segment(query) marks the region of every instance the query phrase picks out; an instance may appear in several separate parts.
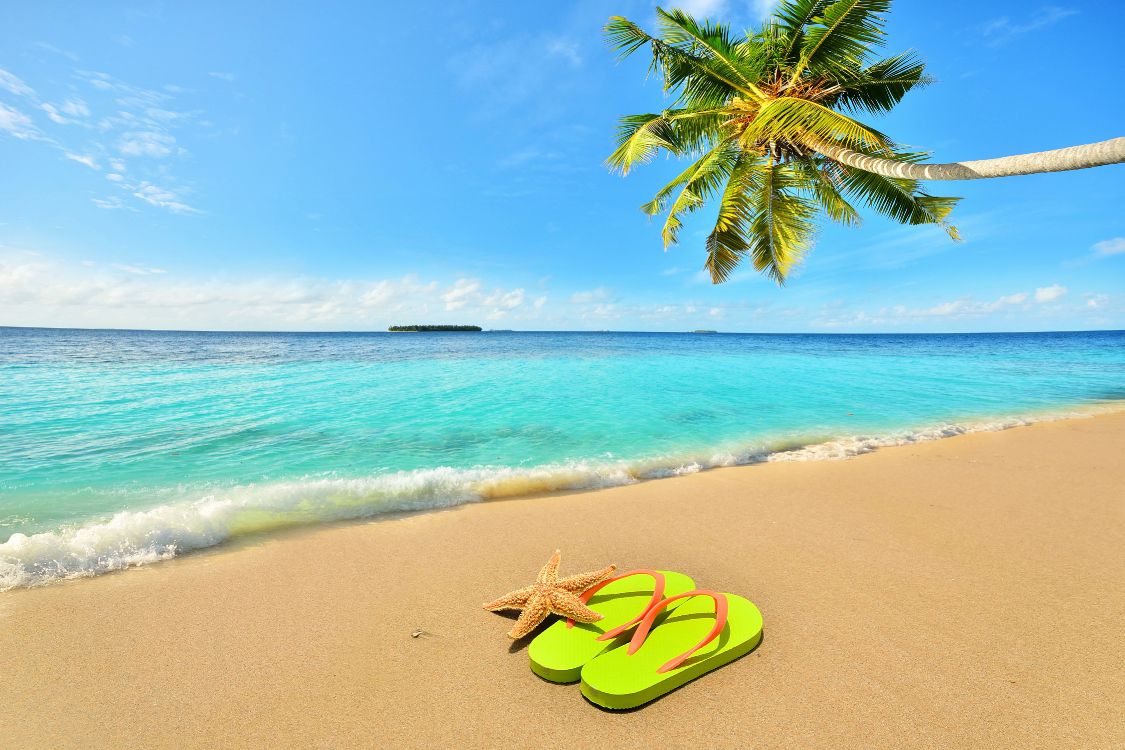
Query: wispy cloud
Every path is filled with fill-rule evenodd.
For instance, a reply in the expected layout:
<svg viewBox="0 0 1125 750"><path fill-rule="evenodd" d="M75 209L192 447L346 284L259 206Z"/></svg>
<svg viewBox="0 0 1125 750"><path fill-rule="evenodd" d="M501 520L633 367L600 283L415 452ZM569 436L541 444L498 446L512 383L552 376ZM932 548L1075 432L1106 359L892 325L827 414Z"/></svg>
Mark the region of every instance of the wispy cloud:
<svg viewBox="0 0 1125 750"><path fill-rule="evenodd" d="M551 40L547 44L547 51L550 55L562 58L569 62L572 67L580 67L583 63L583 58L580 52L580 47L576 41L564 38L559 38Z"/></svg>
<svg viewBox="0 0 1125 750"><path fill-rule="evenodd" d="M171 189L157 186L147 182L142 182L132 193L135 197L152 205L162 207L179 214L199 214L200 210L187 204L179 194Z"/></svg>
<svg viewBox="0 0 1125 750"><path fill-rule="evenodd" d="M1114 256L1125 254L1125 237L1115 237L1097 242L1092 245L1088 254L1062 263L1066 267L1079 267Z"/></svg>
<svg viewBox="0 0 1125 750"><path fill-rule="evenodd" d="M107 210L116 210L126 208L126 206L122 200L122 199L116 196L110 196L103 198L91 198L91 201L99 208Z"/></svg>
<svg viewBox="0 0 1125 750"><path fill-rule="evenodd" d="M530 320L540 315L548 302L546 294L529 299L524 289L487 285L479 279L461 278L449 283L424 281L414 275L378 280L277 277L240 281L221 278L186 277L143 263L67 264L24 252L0 254L0 315L25 324L135 326L140 321L151 327L265 328L270 329L378 328L401 322L448 322L453 312L457 320L474 321L507 319Z"/></svg>
<svg viewBox="0 0 1125 750"><path fill-rule="evenodd" d="M722 21L747 18L751 20L758 20L770 14L776 6L779 0L750 0L746 2L731 2L731 0L679 0L664 6L670 9L678 9L698 19L708 19Z"/></svg>
<svg viewBox="0 0 1125 750"><path fill-rule="evenodd" d="M147 267L125 264L112 264L113 268L130 274L143 276L167 273L164 269L159 268Z"/></svg>
<svg viewBox="0 0 1125 750"><path fill-rule="evenodd" d="M1094 255L1099 258L1122 254L1125 253L1125 237L1116 237L1098 242L1093 245Z"/></svg>
<svg viewBox="0 0 1125 750"><path fill-rule="evenodd" d="M1037 303L1047 303L1057 301L1067 294L1067 288L1058 284L1054 284L1050 286L1035 289L1034 298Z"/></svg>
<svg viewBox="0 0 1125 750"><path fill-rule="evenodd" d="M176 146L176 139L170 134L157 131L141 131L123 133L117 144L118 151L127 156L145 156L159 159L172 154Z"/></svg>
<svg viewBox="0 0 1125 750"><path fill-rule="evenodd" d="M5 90L18 96L33 96L35 92L32 88L25 83L18 77L4 69L0 69L0 90Z"/></svg>
<svg viewBox="0 0 1125 750"><path fill-rule="evenodd" d="M178 109L171 90L154 90L132 85L104 72L79 69L73 75L86 88L79 93L69 84L61 97L48 97L10 71L0 69L0 89L22 98L28 107L0 103L0 132L24 141L33 141L61 151L66 159L98 171L108 162L106 179L139 203L181 214L203 213L184 199L187 188L179 186L169 163L174 159L188 155L172 130L193 125L204 126L198 112ZM93 198L94 206L111 209L123 208L121 198ZM82 130L75 131L69 126L78 126Z"/></svg>
<svg viewBox="0 0 1125 750"><path fill-rule="evenodd" d="M66 151L65 158L66 158L96 170L99 169L99 165L92 156L74 154Z"/></svg>
<svg viewBox="0 0 1125 750"><path fill-rule="evenodd" d="M611 299L613 294L612 290L606 287L598 287L598 288L576 292L571 295L569 299L569 303L579 305L583 304L600 303Z"/></svg>
<svg viewBox="0 0 1125 750"><path fill-rule="evenodd" d="M41 132L34 124L30 117L24 113L0 102L0 130L20 140L37 140L41 138Z"/></svg>
<svg viewBox="0 0 1125 750"><path fill-rule="evenodd" d="M1016 37L1035 31L1053 26L1067 18L1077 14L1078 10L1056 6L1043 6L1028 17L1021 20L1013 20L1007 16L997 18L990 21L981 28L981 34L988 39L987 44L993 47L1001 46Z"/></svg>
<svg viewBox="0 0 1125 750"><path fill-rule="evenodd" d="M212 71L208 73L208 76L228 82L233 82L236 77L233 73L227 72Z"/></svg>

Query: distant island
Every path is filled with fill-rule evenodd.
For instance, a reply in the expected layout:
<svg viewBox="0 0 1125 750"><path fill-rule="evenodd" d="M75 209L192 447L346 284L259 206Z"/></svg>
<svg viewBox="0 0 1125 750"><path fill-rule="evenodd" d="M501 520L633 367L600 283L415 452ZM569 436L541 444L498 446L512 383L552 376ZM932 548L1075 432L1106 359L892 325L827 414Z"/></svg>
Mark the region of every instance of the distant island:
<svg viewBox="0 0 1125 750"><path fill-rule="evenodd" d="M478 332L482 331L482 327L471 325L401 325L397 326L390 326L387 331L394 332Z"/></svg>
<svg viewBox="0 0 1125 750"><path fill-rule="evenodd" d="M704 329L697 329L691 332L697 334L713 334L718 332L716 330Z"/></svg>

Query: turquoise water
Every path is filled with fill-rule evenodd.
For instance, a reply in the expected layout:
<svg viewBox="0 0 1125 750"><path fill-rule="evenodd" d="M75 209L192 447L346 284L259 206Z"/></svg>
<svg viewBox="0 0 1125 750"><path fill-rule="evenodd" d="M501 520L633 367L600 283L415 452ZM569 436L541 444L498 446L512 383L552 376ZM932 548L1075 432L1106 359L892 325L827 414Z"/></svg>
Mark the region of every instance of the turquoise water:
<svg viewBox="0 0 1125 750"><path fill-rule="evenodd" d="M1043 413L1092 408L1125 398L1125 332L950 335L782 335L591 333L356 334L255 334L91 331L0 328L0 589L116 569L219 543L240 534L287 525L436 507L543 490L603 486L757 460L797 460L848 456L882 445L1010 425Z"/></svg>

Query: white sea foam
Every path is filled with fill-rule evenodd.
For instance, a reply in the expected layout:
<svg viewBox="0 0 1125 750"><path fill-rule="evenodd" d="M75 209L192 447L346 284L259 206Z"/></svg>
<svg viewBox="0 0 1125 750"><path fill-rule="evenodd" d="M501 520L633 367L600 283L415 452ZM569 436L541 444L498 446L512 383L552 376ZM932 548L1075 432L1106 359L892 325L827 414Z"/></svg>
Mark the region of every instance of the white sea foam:
<svg viewBox="0 0 1125 750"><path fill-rule="evenodd" d="M563 490L603 488L645 480L694 473L705 469L770 461L842 460L884 447L934 440L971 432L1001 430L1038 421L1086 415L1123 408L1118 404L1072 411L962 424L942 424L915 430L868 436L857 435L819 442L761 445L710 454L630 461L575 462L527 468L483 467L468 469L436 468L357 479L310 479L231 487L188 501L168 504L144 511L122 511L105 521L30 535L16 533L0 546L0 590L40 585L54 580L90 576L166 559L188 551L214 546L239 535L291 526L372 516L392 512L430 510L483 500Z"/></svg>

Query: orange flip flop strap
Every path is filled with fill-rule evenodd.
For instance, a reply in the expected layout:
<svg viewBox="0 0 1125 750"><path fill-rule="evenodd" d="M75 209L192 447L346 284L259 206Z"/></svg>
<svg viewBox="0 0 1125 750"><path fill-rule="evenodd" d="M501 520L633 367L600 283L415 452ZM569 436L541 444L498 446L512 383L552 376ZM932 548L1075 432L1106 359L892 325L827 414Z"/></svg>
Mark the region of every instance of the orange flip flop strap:
<svg viewBox="0 0 1125 750"><path fill-rule="evenodd" d="M655 605L663 599L666 585L665 575L657 571L648 569L635 569L621 574L601 582L581 594L579 598L585 605L601 589L610 583L635 575L650 575L654 581L654 592L651 599L637 617L599 636L596 640L600 641L611 640L642 620L646 613ZM574 627L574 620L567 618L567 629Z"/></svg>
<svg viewBox="0 0 1125 750"><path fill-rule="evenodd" d="M724 594L704 589L696 589L665 599L649 609L641 621L629 644L627 653L631 655L637 652L647 637L659 612L673 602L682 599L695 596L709 596L715 601L715 625L702 641L684 653L670 660L656 671L662 674L678 667L695 653L715 639L722 631L727 621L728 601Z"/></svg>

